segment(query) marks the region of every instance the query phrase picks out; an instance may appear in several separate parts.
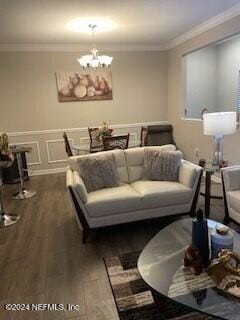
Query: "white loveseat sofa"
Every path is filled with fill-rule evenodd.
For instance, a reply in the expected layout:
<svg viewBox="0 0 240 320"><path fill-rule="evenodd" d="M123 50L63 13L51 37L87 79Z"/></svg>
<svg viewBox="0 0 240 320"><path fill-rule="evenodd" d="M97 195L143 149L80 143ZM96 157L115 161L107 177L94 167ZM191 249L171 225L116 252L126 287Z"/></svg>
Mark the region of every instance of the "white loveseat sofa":
<svg viewBox="0 0 240 320"><path fill-rule="evenodd" d="M179 182L165 181L152 181L143 179L144 149L149 147L141 147L122 150L104 151L107 152L113 152L115 156L117 168L121 183L120 187L107 188L87 193L84 183L80 175L78 163L80 159L93 156L94 154L83 155L70 157L68 161L67 176L67 186L74 204L77 220L83 231L83 241L84 243L90 230L102 227L130 222L140 220L182 214L190 214L195 212L199 191L202 173L202 168L188 161L182 160L179 173ZM166 146L150 147L165 150L175 150L175 145L164 145Z"/></svg>
<svg viewBox="0 0 240 320"><path fill-rule="evenodd" d="M225 218L223 222L228 223L230 219L240 224L240 166L232 166L230 167L226 167L221 170L222 174L223 190L224 197L225 211Z"/></svg>

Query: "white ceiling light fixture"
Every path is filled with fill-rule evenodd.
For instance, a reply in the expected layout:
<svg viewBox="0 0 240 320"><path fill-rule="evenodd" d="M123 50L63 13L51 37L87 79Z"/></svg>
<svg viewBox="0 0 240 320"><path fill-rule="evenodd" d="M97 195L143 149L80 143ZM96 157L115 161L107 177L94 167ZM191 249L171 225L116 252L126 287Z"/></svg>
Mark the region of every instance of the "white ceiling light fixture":
<svg viewBox="0 0 240 320"><path fill-rule="evenodd" d="M110 67L111 63L112 63L113 57L108 56L104 55L100 56L98 55L98 51L95 47L95 30L97 26L96 24L89 24L89 28L91 28L92 32L92 39L93 47L91 51L92 54L90 55L85 55L81 57L78 61L83 68L92 68L96 69L100 67L104 68L105 67Z"/></svg>
<svg viewBox="0 0 240 320"><path fill-rule="evenodd" d="M97 26L98 33L102 33L107 32L113 30L117 28L117 26L116 22L106 17L88 17L84 18L77 18L70 21L66 25L68 29L74 32L79 33L89 33L89 25L92 24L98 25Z"/></svg>

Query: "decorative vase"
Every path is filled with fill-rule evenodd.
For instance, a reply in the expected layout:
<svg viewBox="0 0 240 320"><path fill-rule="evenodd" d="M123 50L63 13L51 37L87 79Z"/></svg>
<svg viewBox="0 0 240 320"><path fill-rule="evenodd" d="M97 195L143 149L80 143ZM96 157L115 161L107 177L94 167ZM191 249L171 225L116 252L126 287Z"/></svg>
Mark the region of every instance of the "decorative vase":
<svg viewBox="0 0 240 320"><path fill-rule="evenodd" d="M196 217L192 222L192 246L198 250L204 266L207 266L209 263L209 244L208 227L207 220L203 217L203 212L200 208L197 212Z"/></svg>

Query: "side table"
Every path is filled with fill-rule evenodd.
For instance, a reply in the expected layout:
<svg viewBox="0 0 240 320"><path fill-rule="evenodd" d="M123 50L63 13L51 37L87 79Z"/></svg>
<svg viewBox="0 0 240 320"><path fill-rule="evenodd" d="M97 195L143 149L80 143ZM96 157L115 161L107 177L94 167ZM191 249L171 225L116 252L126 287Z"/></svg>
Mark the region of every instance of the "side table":
<svg viewBox="0 0 240 320"><path fill-rule="evenodd" d="M11 152L16 156L18 166L20 181L20 187L19 191L13 194L12 198L16 200L21 200L33 197L35 194L36 196L36 191L30 190L26 190L26 188L24 186L24 174L25 168L24 170L21 154L24 152L30 152L32 149L29 147L14 147L16 148L11 148Z"/></svg>
<svg viewBox="0 0 240 320"><path fill-rule="evenodd" d="M205 190L204 192L200 192L200 196L201 195L205 197L205 215L208 219L210 216L210 211L211 199L223 199L223 197L221 196L213 195L211 194L212 176L217 172L219 172L219 168L209 167L207 167L204 169L205 173Z"/></svg>

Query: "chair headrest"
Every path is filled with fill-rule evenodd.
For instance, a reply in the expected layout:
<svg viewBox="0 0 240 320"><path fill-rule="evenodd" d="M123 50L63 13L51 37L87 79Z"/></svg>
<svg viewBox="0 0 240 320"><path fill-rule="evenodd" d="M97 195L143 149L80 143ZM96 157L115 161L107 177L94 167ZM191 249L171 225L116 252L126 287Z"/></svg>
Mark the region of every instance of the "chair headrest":
<svg viewBox="0 0 240 320"><path fill-rule="evenodd" d="M148 133L163 133L167 132L169 133L170 131L170 134L173 130L172 126L168 124L164 125L156 125L148 126Z"/></svg>

